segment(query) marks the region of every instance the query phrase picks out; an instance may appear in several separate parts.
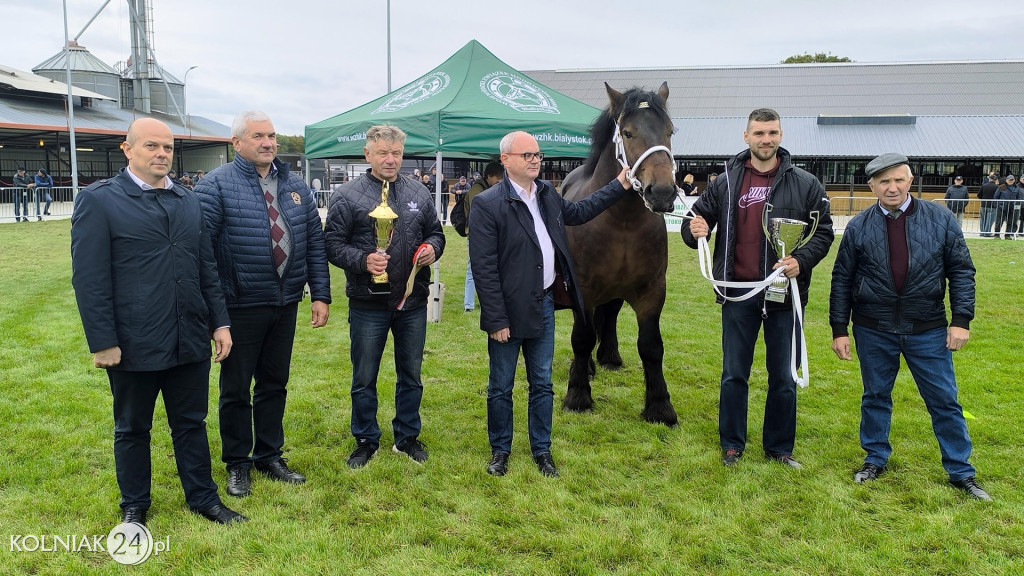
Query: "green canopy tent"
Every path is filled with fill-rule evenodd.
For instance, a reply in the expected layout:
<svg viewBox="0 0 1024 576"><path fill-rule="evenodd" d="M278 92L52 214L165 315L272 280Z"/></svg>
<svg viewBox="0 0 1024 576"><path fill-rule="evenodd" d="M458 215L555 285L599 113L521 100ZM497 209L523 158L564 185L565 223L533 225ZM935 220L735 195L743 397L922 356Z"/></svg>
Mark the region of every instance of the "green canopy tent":
<svg viewBox="0 0 1024 576"><path fill-rule="evenodd" d="M328 119L305 126L305 153L308 158L362 158L366 131L373 125L394 124L408 134L404 150L406 157L435 156L440 171L443 156L474 159L491 159L497 154L501 137L513 130L522 130L533 134L545 154L552 158L584 158L590 151L589 127L601 111L596 108L572 99L525 76L503 62L476 40L472 40L438 67L403 87L368 103ZM437 293L439 269L435 263L431 300L433 320L440 319L440 299ZM441 190L435 192L435 207L440 212Z"/></svg>
<svg viewBox="0 0 1024 576"><path fill-rule="evenodd" d="M496 155L500 138L512 130L523 130L534 135L547 156L554 158L582 158L588 154L590 146L589 127L599 113L598 109L568 97L528 78L500 60L477 41L472 40L438 67L403 87L368 103L328 119L305 126L305 153L308 158L362 157L366 130L373 125L388 123L402 128L408 135L405 147L405 156L433 156L437 154L459 158L488 159Z"/></svg>

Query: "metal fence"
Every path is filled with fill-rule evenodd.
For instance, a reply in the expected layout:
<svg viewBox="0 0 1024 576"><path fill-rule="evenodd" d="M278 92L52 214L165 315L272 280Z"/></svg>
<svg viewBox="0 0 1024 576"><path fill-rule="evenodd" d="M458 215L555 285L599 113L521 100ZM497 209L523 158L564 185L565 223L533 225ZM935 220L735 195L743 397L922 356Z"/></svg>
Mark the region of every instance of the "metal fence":
<svg viewBox="0 0 1024 576"><path fill-rule="evenodd" d="M52 187L37 192L33 189L2 187L0 191L0 223L12 222L24 219L31 221L71 217L73 208L73 187ZM987 237L993 235L1018 239L1024 239L1023 201L1007 200L980 200L974 198L967 200L960 224L966 237ZM832 196L831 201L831 212L835 232L842 232L851 218L878 201L872 196ZM332 190L320 190L315 192L318 207L325 212ZM679 221L667 217L667 223L670 229L678 231ZM21 209L20 204L16 214L14 199L20 196L22 204L27 206L27 211ZM43 213L46 203L45 191L50 195L51 201L48 215ZM947 201L935 198L932 202L945 206ZM36 206L37 195L39 199L39 211ZM685 211L685 207L680 206L680 211Z"/></svg>
<svg viewBox="0 0 1024 576"><path fill-rule="evenodd" d="M987 237L991 235L1008 236L1012 238L1024 239L1024 223L1022 223L1022 212L1021 201L1011 200L979 200L974 198L962 202L966 203L962 216L958 217L964 235L968 237ZM837 233L843 231L851 218L868 207L875 205L878 200L874 197L860 196L846 197L831 197L831 212L834 228ZM947 206L946 199L933 199L932 202L943 206Z"/></svg>
<svg viewBox="0 0 1024 576"><path fill-rule="evenodd" d="M35 221L60 218L70 218L73 208L73 187L54 187L38 189L3 187L0 190L0 223L22 220L27 221ZM47 211L47 198L51 199ZM19 201L16 208L15 200Z"/></svg>

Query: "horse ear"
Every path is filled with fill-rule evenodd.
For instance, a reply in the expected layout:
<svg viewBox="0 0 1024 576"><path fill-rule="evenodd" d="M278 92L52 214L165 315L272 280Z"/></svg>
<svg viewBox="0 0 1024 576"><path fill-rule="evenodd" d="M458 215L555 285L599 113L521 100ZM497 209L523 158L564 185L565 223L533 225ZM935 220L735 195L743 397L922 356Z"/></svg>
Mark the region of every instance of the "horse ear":
<svg viewBox="0 0 1024 576"><path fill-rule="evenodd" d="M657 92L660 97L667 102L669 95L669 88L666 80L665 82L662 83Z"/></svg>
<svg viewBox="0 0 1024 576"><path fill-rule="evenodd" d="M604 82L610 102L610 111L615 112L621 110L624 100L623 94L610 87L607 82Z"/></svg>

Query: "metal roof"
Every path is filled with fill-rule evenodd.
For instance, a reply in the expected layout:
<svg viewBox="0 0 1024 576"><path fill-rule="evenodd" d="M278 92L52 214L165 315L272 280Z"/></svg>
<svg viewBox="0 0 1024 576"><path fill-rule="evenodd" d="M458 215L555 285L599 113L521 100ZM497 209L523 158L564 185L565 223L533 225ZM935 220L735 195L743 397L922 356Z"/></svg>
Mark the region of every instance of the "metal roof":
<svg viewBox="0 0 1024 576"><path fill-rule="evenodd" d="M86 48L72 41L67 51L63 50L34 67L32 71L37 72L44 70L54 70L63 71L67 69L65 62L69 58L72 71L92 72L120 76L116 70L89 52Z"/></svg>
<svg viewBox="0 0 1024 576"><path fill-rule="evenodd" d="M6 89L66 96L68 92L67 84L38 75L6 66L0 64L0 90ZM107 100L114 100L104 95L77 87L72 87L72 94L76 96Z"/></svg>
<svg viewBox="0 0 1024 576"><path fill-rule="evenodd" d="M603 82L621 91L635 85L655 89L666 80L670 89L669 109L671 114L689 117L746 117L754 108L771 107L785 117L827 114L905 114L961 116L1024 115L1024 60L943 62L808 64L749 66L588 70L550 70L522 71L528 76L569 96L599 108L606 108L608 101Z"/></svg>
<svg viewBox="0 0 1024 576"><path fill-rule="evenodd" d="M782 146L798 157L871 158L885 152L896 151L915 158L1021 158L1024 154L1024 115L1004 116L908 116L913 123L894 124L890 118L855 117L847 118L807 116L783 117L781 122L783 133ZM678 157L690 158L711 157L718 158L729 157L746 148L742 136L748 119L744 116L710 118L672 118L676 131L672 138L673 154Z"/></svg>
<svg viewBox="0 0 1024 576"><path fill-rule="evenodd" d="M89 134L107 136L114 135L123 136L129 124L137 118L150 117L160 120L170 127L175 138L180 140L207 141L220 143L229 142L231 138L229 127L205 118L193 115L189 119L189 128L185 127L178 116L158 113L145 114L136 110L105 105L90 107L76 106L74 112L76 135L79 140L89 138ZM30 145L39 138L41 132L68 131L63 103L59 100L0 97L0 143Z"/></svg>

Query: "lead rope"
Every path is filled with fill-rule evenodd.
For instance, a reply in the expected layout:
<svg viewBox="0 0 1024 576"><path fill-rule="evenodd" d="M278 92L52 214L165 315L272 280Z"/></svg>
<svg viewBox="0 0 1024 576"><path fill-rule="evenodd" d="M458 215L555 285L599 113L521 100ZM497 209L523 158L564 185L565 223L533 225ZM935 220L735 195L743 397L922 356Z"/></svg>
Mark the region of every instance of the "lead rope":
<svg viewBox="0 0 1024 576"><path fill-rule="evenodd" d="M698 239L698 254L701 274L712 286L717 295L727 301L736 302L747 300L761 293L773 282L785 274L782 268L776 269L762 281L736 281L716 280L713 276L713 261L707 235ZM794 325L791 337L791 375L800 388L807 388L809 384L808 356L800 297L796 278L789 278L790 296L793 311ZM748 290L739 296L727 296L724 289L728 288ZM694 216L691 206L685 213L672 215L691 220ZM725 174L727 185L728 197L731 201L731 184L728 178L728 167L726 166ZM801 361L799 368L796 362L799 353ZM680 194L677 188L677 197Z"/></svg>

